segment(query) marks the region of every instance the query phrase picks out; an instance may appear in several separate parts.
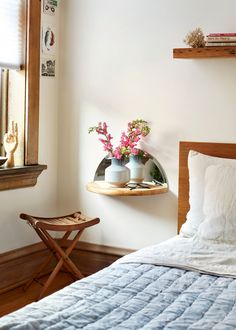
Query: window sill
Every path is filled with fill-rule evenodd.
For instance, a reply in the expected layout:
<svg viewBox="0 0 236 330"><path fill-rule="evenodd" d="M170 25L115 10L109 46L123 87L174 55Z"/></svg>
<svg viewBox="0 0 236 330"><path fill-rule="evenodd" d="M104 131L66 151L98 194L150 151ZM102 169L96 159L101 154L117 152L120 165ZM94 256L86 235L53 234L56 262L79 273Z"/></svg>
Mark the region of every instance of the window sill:
<svg viewBox="0 0 236 330"><path fill-rule="evenodd" d="M1 168L0 166L0 190L6 190L19 188L30 187L36 185L38 176L40 175L43 170L47 168L47 165L29 165L27 166L22 166L10 168Z"/></svg>

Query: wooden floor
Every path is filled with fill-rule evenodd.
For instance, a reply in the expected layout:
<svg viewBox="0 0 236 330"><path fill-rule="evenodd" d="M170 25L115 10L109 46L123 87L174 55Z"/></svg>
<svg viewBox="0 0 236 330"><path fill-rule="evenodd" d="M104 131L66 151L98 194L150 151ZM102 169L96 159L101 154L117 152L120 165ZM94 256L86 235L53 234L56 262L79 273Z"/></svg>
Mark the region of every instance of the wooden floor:
<svg viewBox="0 0 236 330"><path fill-rule="evenodd" d="M19 287L13 290L7 292L0 295L0 316L3 316L20 308L36 300L36 299L40 292L43 287L39 284L34 282L27 290L28 291L23 291L23 287ZM50 287L47 294L50 294L64 287L69 284L73 281L70 275L66 273L59 273ZM48 278L44 277L39 280L43 282Z"/></svg>

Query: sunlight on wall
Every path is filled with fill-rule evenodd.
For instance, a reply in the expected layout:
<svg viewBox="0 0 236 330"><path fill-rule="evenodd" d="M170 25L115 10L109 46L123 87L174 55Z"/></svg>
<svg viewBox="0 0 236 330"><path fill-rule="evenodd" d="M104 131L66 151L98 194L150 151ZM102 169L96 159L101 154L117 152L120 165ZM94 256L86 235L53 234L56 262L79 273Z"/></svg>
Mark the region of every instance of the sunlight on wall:
<svg viewBox="0 0 236 330"><path fill-rule="evenodd" d="M236 8L236 1L230 0L224 2L209 0L202 2L192 0L188 1L154 0L130 0L120 1L101 0L97 2L92 0L62 0L61 22L60 83L59 138L60 151L59 156L59 203L60 211L79 209L92 216L100 216L101 224L82 237L86 241L128 248L138 248L161 241L176 234L177 230L178 156L178 145L180 140L235 142L236 136L235 124L236 84L234 69L236 63L234 59L196 60L172 60L172 49L176 47L184 47L183 38L192 29L200 26L205 33L236 30L234 15ZM86 191L86 183L92 180L98 161L104 157L102 147L95 137L88 136L87 129L102 120L109 123L114 136L118 136L120 131L126 126L127 122L136 118L145 118L150 124L152 130L144 148L159 160L166 172L169 181L170 191L162 196L142 197L125 197L115 198L94 194Z"/></svg>

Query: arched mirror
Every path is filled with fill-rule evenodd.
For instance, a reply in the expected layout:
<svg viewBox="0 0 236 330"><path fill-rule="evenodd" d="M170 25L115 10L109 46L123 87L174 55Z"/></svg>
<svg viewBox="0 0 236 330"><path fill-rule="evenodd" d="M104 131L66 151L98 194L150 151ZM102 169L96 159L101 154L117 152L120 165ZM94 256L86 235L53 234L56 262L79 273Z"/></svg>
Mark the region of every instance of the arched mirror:
<svg viewBox="0 0 236 330"><path fill-rule="evenodd" d="M144 170L145 175L144 177L144 181L149 182L159 183L162 184L166 183L167 185L167 178L165 173L162 167L155 157L149 154L145 153L145 155L142 159L142 163L145 165ZM105 177L105 170L107 167L111 165L111 161L112 160L107 157L105 157L100 163L95 173L94 180L95 181L103 181Z"/></svg>

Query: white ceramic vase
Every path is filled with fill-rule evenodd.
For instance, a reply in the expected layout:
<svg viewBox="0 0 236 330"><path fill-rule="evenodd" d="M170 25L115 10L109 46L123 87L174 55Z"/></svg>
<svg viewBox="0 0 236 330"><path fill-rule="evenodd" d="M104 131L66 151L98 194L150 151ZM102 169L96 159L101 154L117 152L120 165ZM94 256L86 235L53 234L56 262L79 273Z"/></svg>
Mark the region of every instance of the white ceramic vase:
<svg viewBox="0 0 236 330"><path fill-rule="evenodd" d="M130 172L129 168L124 165L123 165L121 160L115 158L111 158L111 165L106 168L105 171L105 181L111 185L115 187L124 187L126 183L128 183L130 179Z"/></svg>
<svg viewBox="0 0 236 330"><path fill-rule="evenodd" d="M130 155L129 163L126 165L130 170L130 182L135 183L141 183L144 179L144 169L145 167L143 163L142 162L141 157L140 157L137 155Z"/></svg>

